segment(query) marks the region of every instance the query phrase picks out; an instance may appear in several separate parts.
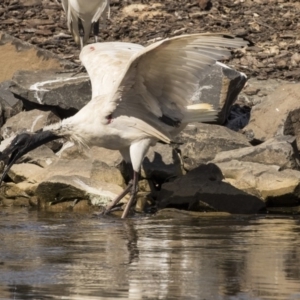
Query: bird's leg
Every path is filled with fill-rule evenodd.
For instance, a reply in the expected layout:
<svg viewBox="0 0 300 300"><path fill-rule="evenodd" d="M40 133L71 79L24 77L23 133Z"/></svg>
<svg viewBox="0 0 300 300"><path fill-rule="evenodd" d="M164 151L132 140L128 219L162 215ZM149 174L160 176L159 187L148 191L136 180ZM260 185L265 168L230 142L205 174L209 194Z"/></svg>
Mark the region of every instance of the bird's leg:
<svg viewBox="0 0 300 300"><path fill-rule="evenodd" d="M104 214L108 214L112 209L113 207L119 203L121 199L127 195L130 191L133 185L134 184L130 181L126 188L124 190L120 195L115 198L111 205L110 205L105 209Z"/></svg>
<svg viewBox="0 0 300 300"><path fill-rule="evenodd" d="M135 171L134 171L132 184L131 191L131 195L130 199L127 204L124 210L121 218L126 218L128 214L130 208L132 204L137 192L138 182L139 173Z"/></svg>
<svg viewBox="0 0 300 300"><path fill-rule="evenodd" d="M96 43L98 42L99 28L99 19L98 21L93 23L93 32L95 40L95 44Z"/></svg>
<svg viewBox="0 0 300 300"><path fill-rule="evenodd" d="M82 50L83 46L84 30L83 23L82 25L82 21L79 17L78 20L78 27L80 38L80 47Z"/></svg>

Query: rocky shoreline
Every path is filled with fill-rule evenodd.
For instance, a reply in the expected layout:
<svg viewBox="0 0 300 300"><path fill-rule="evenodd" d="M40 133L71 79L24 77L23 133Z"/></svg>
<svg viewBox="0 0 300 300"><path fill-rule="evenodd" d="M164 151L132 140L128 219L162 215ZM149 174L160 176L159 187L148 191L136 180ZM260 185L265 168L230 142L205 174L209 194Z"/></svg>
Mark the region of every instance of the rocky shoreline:
<svg viewBox="0 0 300 300"><path fill-rule="evenodd" d="M299 213L300 187L299 149L300 145L300 123L299 112L300 84L275 77L265 80L259 77L247 79L244 74L228 68L221 64L216 64L209 74L205 74L199 85L198 100L211 103L220 112L217 124L191 124L179 135L174 144L168 145L159 143L149 151L144 161L139 184L140 189L135 212L150 213L169 208L174 208L199 212L225 212L237 214L247 214L272 212ZM12 167L0 189L0 206L26 206L55 211L71 210L76 211L101 211L124 187L128 181L131 170L122 161L122 157L118 152L100 148L80 149L75 145L59 140L43 146L27 154ZM0 120L2 141L0 148L1 153L16 134L25 130L33 132L61 119L71 116L90 100L91 88L87 74L62 73L78 66L72 61L66 60L52 52L32 45L3 32L0 37L0 63L3 68L0 85ZM238 59L240 65L248 55L240 52ZM298 70L298 62L293 69Z"/></svg>

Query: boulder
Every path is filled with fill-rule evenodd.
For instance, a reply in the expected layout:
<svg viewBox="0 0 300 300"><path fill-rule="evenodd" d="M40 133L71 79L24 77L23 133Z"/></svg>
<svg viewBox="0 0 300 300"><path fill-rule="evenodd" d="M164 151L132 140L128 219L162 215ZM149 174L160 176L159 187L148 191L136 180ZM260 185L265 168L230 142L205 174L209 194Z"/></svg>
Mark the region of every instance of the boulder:
<svg viewBox="0 0 300 300"><path fill-rule="evenodd" d="M102 182L84 177L79 175L64 176L58 175L49 178L39 184L36 190L36 195L39 200L39 204L41 208L46 208L51 204L53 205L61 202L79 200L88 200L91 205L100 206L106 206L120 194L124 190L119 186L112 183ZM122 199L122 203L126 202L126 197Z"/></svg>
<svg viewBox="0 0 300 300"><path fill-rule="evenodd" d="M18 184L16 184L12 182L8 183L5 183L7 184L1 186L1 198L12 199L16 199L22 197L28 198L30 197L23 188L19 187Z"/></svg>
<svg viewBox="0 0 300 300"><path fill-rule="evenodd" d="M239 102L237 103L242 103L251 107L252 107L261 103L265 101L271 93L272 94L278 88L283 85L288 83L290 82L278 79L258 80L257 78L253 77L254 78L249 78L244 88L239 95Z"/></svg>
<svg viewBox="0 0 300 300"><path fill-rule="evenodd" d="M74 68L76 65L66 60L61 59L56 55L49 51L40 48L4 33L0 33L0 63L1 67L0 72L0 82L7 80L11 80L13 75L16 71L23 70L45 70L52 69L61 70L64 68Z"/></svg>
<svg viewBox="0 0 300 300"><path fill-rule="evenodd" d="M203 102L212 104L219 112L217 123L222 124L226 121L231 107L240 92L243 88L247 80L247 78L245 74L230 68L222 63L218 62L208 69L204 69L200 76L198 88L197 89L191 100L194 103L199 103Z"/></svg>
<svg viewBox="0 0 300 300"><path fill-rule="evenodd" d="M40 129L49 124L59 121L59 118L49 111L43 111L35 109L30 111L23 111L14 116L7 120L5 124L1 129L1 134L4 139L8 138L12 136L23 131L27 131L34 132Z"/></svg>
<svg viewBox="0 0 300 300"><path fill-rule="evenodd" d="M7 119L13 116L22 111L23 106L22 101L15 97L14 95L9 89L12 83L11 81L5 81L0 83L0 107L1 111L0 120L0 127L5 123Z"/></svg>
<svg viewBox="0 0 300 300"><path fill-rule="evenodd" d="M92 148L79 147L75 144L70 142L68 142L64 145L64 149L60 150L56 155L61 158L63 159L67 159L71 160L79 158L83 158L84 159L88 158L99 161L103 162L110 167L118 167L121 163L123 159L119 151L107 149L105 148L93 146Z"/></svg>
<svg viewBox="0 0 300 300"><path fill-rule="evenodd" d="M25 162L37 165L43 168L46 168L50 165L58 160L58 158L54 153L48 146L44 145L41 146L29 152L22 157L17 161L21 162Z"/></svg>
<svg viewBox="0 0 300 300"><path fill-rule="evenodd" d="M90 159L87 160L83 159L77 159L71 160L63 159L59 159L54 163L52 164L43 171L42 174L38 174L38 176L32 178L36 181L41 182L47 180L48 178L61 175L62 176L72 176L72 175L76 176L80 176L88 178L90 177L93 166L92 165L93 161Z"/></svg>
<svg viewBox="0 0 300 300"><path fill-rule="evenodd" d="M207 165L202 165L194 169L185 175L178 178L172 182L170 182L163 184L157 200L157 206L159 209L172 207L198 211L219 211L244 214L257 213L265 209L265 203L258 197L245 192L228 183L223 181L223 176L221 171L215 164L209 164Z"/></svg>
<svg viewBox="0 0 300 300"><path fill-rule="evenodd" d="M195 123L187 126L179 135L176 139L177 142L182 143L179 147L184 166L185 169L190 170L198 166L199 164L208 162L214 158L216 154L222 151L226 151L251 146L247 139L243 134L233 131L223 126Z"/></svg>
<svg viewBox="0 0 300 300"><path fill-rule="evenodd" d="M19 164L14 164L11 168L8 173L8 175L14 183L18 183L26 180L27 181L35 183L35 182L39 182L40 176L44 169L36 165L28 163L23 163Z"/></svg>
<svg viewBox="0 0 300 300"><path fill-rule="evenodd" d="M278 79L268 79L268 81L263 80L259 80L256 78L249 78L245 86L238 96L238 97L235 103L232 107L226 121L224 125L229 128L235 131L242 129L249 123L250 117L251 108L256 105L266 100L269 94L273 93L279 86L289 82Z"/></svg>
<svg viewBox="0 0 300 300"><path fill-rule="evenodd" d="M224 181L238 189L258 197L268 205L275 205L284 206L297 205L300 200L300 172L295 170L288 169L281 171L279 167L275 165L265 165L257 163L233 160L228 162L216 163L222 172L225 178Z"/></svg>
<svg viewBox="0 0 300 300"><path fill-rule="evenodd" d="M252 140L265 141L278 135L292 135L296 136L298 149L300 145L300 101L299 103L300 95L300 83L295 84L286 84L282 85L275 90L274 93L270 94L267 99L253 108L251 114L250 123L243 129L248 138Z"/></svg>
<svg viewBox="0 0 300 300"><path fill-rule="evenodd" d="M102 161L94 160L90 178L94 180L104 182L111 183L124 187L125 185L124 177L123 176L120 169L116 167L112 167L108 165L104 162Z"/></svg>
<svg viewBox="0 0 300 300"><path fill-rule="evenodd" d="M27 71L22 70L15 73L12 79L13 83L10 88L13 93L31 102L30 103L24 102L24 105L30 107L30 106L37 107L41 105L51 107L55 107L57 111L61 113L61 117L67 117L83 107L91 98L91 87L88 75L86 74L80 74L72 77L70 73L59 73L55 70Z"/></svg>
<svg viewBox="0 0 300 300"><path fill-rule="evenodd" d="M280 167L280 169L299 169L299 151L297 147L295 137L289 136L277 136L279 137L272 138L265 142L259 145L226 151L221 152L216 154L215 158L210 162L214 163L227 162L233 160L243 161L250 162L258 163L268 165L276 165Z"/></svg>
<svg viewBox="0 0 300 300"><path fill-rule="evenodd" d="M122 186L124 185L124 179L122 174L123 172L123 168L122 164L123 159L119 151L107 149L101 147L81 148L73 144L63 151L57 154L62 161L67 160L73 161L82 160L86 161L88 163L92 162L93 165L90 176L101 181L109 182L113 182ZM132 174L129 175L132 176Z"/></svg>

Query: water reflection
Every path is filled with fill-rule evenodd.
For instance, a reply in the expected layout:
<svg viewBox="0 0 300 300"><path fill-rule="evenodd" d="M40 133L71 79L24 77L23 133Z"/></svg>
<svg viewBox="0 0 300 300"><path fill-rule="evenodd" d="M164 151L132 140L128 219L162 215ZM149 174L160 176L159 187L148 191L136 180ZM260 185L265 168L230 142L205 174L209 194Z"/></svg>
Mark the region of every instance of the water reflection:
<svg viewBox="0 0 300 300"><path fill-rule="evenodd" d="M300 238L300 217L237 216L206 218L160 219L155 218L122 220L111 218L94 218L89 215L50 214L33 211L17 210L0 210L0 299L168 299L300 299Z"/></svg>

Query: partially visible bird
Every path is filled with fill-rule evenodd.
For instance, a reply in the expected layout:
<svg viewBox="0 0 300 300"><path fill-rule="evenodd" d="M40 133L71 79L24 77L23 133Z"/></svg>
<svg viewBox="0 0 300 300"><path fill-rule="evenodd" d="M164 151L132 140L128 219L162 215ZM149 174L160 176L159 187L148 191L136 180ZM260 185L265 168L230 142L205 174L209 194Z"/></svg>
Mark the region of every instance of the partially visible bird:
<svg viewBox="0 0 300 300"><path fill-rule="evenodd" d="M84 47L80 55L83 64L86 68L92 83L92 100L73 116L53 125L47 126L41 131L33 134L25 133L18 135L4 152L2 158L6 158L7 165L2 176L1 181L16 160L29 151L49 141L62 137L87 146L98 146L120 151L125 161L132 164L134 174L132 180L122 194L113 201L113 205L107 208L107 212L131 190L132 195L121 217L125 217L137 191L139 173L143 159L150 147L160 140L166 143L171 143L174 136L178 133L190 122L214 121L217 113L210 104L195 104L190 101L198 86L199 78L203 70L214 64L217 60L230 56L230 48L238 48L248 44L243 39L221 34L194 34L170 38L155 43L145 48L139 45L117 42L92 44Z"/></svg>
<svg viewBox="0 0 300 300"><path fill-rule="evenodd" d="M109 4L109 0L62 0L62 5L67 17L67 24L69 29L72 34L75 41L81 48L85 45L89 38L92 28L96 43L98 41L99 27L99 20L104 19L109 15L110 9Z"/></svg>

